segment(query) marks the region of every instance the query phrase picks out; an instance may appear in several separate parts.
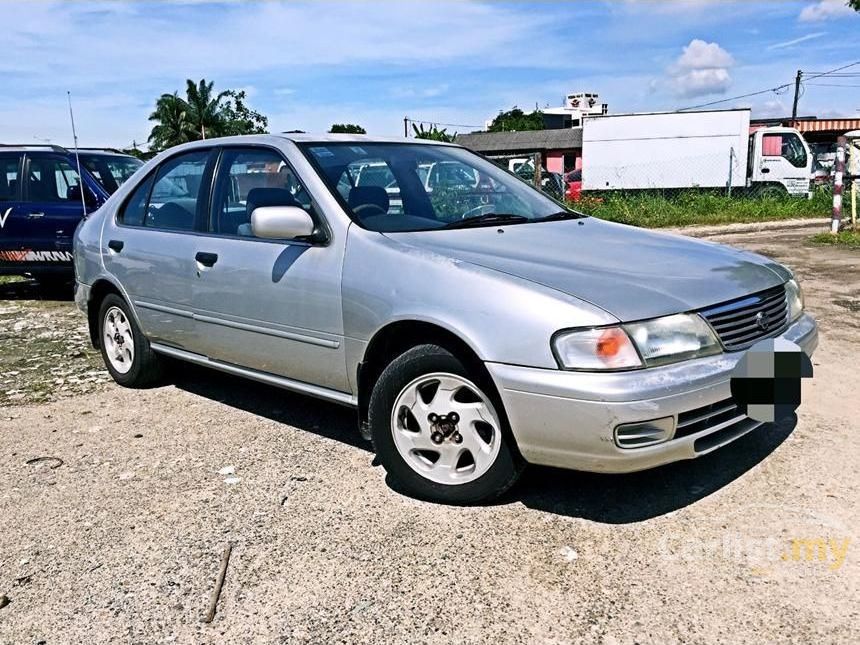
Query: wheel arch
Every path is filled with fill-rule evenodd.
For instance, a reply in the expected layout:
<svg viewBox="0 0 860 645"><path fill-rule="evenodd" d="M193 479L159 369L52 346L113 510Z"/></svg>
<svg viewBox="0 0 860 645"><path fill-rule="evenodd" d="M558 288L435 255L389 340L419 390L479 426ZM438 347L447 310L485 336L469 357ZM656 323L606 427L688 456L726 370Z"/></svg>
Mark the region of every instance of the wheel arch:
<svg viewBox="0 0 860 645"><path fill-rule="evenodd" d="M372 337L366 348L362 360L358 363L356 377L359 420L363 425L367 420L369 400L372 389L385 367L395 358L412 347L425 344L436 344L446 349L465 362L470 369L478 370L492 384L492 380L477 350L459 334L438 323L417 319L403 319L389 323L378 330Z"/></svg>
<svg viewBox="0 0 860 645"><path fill-rule="evenodd" d="M92 346L97 349L100 349L100 340L98 330L99 325L98 316L101 305L104 299L110 294L115 294L122 298L127 302L130 302L119 286L107 278L98 278L90 288L89 299L87 303L87 316L90 339ZM133 315L137 315L130 303L129 304Z"/></svg>

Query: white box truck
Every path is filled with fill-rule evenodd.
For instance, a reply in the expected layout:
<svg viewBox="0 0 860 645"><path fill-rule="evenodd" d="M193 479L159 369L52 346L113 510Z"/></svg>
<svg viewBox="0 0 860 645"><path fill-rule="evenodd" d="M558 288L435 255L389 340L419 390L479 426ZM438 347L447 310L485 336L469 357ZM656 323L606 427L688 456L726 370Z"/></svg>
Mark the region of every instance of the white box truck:
<svg viewBox="0 0 860 645"><path fill-rule="evenodd" d="M782 127L750 129L750 109L729 109L704 111L622 114L585 117L583 128L583 191L678 189L724 189L733 193L809 195L812 158L808 145L795 129Z"/></svg>

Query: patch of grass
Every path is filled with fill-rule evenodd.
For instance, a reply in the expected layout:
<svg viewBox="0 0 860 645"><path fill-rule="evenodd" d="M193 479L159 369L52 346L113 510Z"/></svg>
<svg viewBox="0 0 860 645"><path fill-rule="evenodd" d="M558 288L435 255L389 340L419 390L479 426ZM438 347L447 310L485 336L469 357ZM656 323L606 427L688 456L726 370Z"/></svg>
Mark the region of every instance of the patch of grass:
<svg viewBox="0 0 860 645"><path fill-rule="evenodd" d="M844 230L835 235L828 232L822 232L811 237L810 241L815 244L841 246L860 248L860 231L856 230Z"/></svg>
<svg viewBox="0 0 860 645"><path fill-rule="evenodd" d="M832 198L820 190L810 199L794 197L729 197L721 194L684 192L674 195L617 193L599 197L591 195L584 196L582 201L570 204L572 208L602 219L648 228L733 223L744 223L815 217L827 217L831 214Z"/></svg>

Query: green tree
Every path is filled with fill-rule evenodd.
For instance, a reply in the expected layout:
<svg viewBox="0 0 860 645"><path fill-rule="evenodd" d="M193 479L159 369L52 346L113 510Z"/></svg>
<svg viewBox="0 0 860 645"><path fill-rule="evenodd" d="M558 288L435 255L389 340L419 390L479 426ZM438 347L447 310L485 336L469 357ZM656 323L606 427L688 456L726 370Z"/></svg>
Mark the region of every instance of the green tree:
<svg viewBox="0 0 860 645"><path fill-rule="evenodd" d="M148 139L151 150L160 150L190 141L222 136L264 133L268 125L266 117L248 107L245 102L246 96L244 91L228 90L215 94L213 90L214 83L201 79L197 84L189 78L186 82L186 98L180 97L177 92L162 95L156 102L156 108L148 118L155 123Z"/></svg>
<svg viewBox="0 0 860 645"><path fill-rule="evenodd" d="M207 82L202 78L196 86L192 79L187 79L186 95L189 108L189 118L194 127L200 134L202 139L216 137L222 134L225 124L221 103L226 96L226 91L213 96L213 90L214 82Z"/></svg>
<svg viewBox="0 0 860 645"><path fill-rule="evenodd" d="M860 12L860 0L848 0L848 5L856 11Z"/></svg>
<svg viewBox="0 0 860 645"><path fill-rule="evenodd" d="M333 124L328 133L362 134L366 134L366 130L361 126L356 124L345 123L343 124Z"/></svg>
<svg viewBox="0 0 860 645"><path fill-rule="evenodd" d="M151 131L148 140L153 149L164 149L199 138L189 118L189 104L175 92L171 94L164 94L157 100L155 109L149 117L150 121L156 122Z"/></svg>
<svg viewBox="0 0 860 645"><path fill-rule="evenodd" d="M431 140L443 142L453 142L458 134L456 133L448 135L446 127L440 130L435 124L431 124L429 128L424 129L424 124L417 124L413 123L412 126L415 138Z"/></svg>
<svg viewBox="0 0 860 645"><path fill-rule="evenodd" d="M246 94L244 90L237 91L229 90L223 92L225 100L221 111L225 122L223 128L223 136L251 134L263 134L268 132L268 119L258 112L249 108L245 102Z"/></svg>
<svg viewBox="0 0 860 645"><path fill-rule="evenodd" d="M542 112L536 110L529 114L525 114L522 110L515 106L510 110L505 112L501 112L497 115L489 126L488 131L492 132L513 131L544 130L543 116Z"/></svg>

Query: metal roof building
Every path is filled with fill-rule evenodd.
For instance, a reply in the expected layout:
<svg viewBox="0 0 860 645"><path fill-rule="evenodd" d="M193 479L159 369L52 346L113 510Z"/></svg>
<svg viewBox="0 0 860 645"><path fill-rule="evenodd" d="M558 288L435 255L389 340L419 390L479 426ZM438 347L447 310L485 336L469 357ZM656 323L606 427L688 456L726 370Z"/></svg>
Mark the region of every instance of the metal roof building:
<svg viewBox="0 0 860 645"><path fill-rule="evenodd" d="M562 150L580 150L582 146L582 128L557 129L513 132L484 132L458 135L455 142L481 154L512 154L542 152Z"/></svg>

